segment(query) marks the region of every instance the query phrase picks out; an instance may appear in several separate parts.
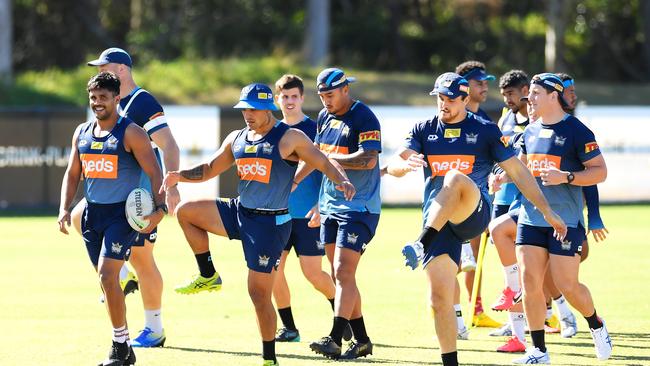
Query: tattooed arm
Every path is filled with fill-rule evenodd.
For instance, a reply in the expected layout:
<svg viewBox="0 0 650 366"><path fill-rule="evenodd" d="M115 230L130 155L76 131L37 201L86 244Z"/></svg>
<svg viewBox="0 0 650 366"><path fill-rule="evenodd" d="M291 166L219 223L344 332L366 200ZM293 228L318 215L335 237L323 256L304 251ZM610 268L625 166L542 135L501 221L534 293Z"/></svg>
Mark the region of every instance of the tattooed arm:
<svg viewBox="0 0 650 366"><path fill-rule="evenodd" d="M378 159L378 150L363 150L361 149L356 152L351 154L340 154L336 153L330 154L327 157L339 163L344 169L357 170L366 170L373 169L377 163Z"/></svg>

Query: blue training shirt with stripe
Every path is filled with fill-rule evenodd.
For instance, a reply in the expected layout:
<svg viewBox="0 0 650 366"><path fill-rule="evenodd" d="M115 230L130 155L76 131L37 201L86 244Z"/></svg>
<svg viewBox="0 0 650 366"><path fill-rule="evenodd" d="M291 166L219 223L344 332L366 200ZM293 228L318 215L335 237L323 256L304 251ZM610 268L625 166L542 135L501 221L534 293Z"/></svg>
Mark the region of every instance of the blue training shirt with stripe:
<svg viewBox="0 0 650 366"><path fill-rule="evenodd" d="M322 172L315 170L301 181L293 192L289 195L289 212L292 218L297 219L304 219L308 212L317 204L320 187L322 179ZM302 121L294 125L290 125L291 128L297 129L303 132L313 141L316 134L316 122L306 115Z"/></svg>

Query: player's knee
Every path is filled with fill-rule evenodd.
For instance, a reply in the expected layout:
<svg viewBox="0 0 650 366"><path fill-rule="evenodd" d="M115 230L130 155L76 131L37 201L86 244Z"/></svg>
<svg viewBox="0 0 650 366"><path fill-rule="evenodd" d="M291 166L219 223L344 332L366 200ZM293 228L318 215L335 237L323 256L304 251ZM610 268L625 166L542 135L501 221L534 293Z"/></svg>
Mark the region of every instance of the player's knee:
<svg viewBox="0 0 650 366"><path fill-rule="evenodd" d="M450 187L455 187L472 181L467 176L458 170L453 169L448 171L444 178L443 185Z"/></svg>
<svg viewBox="0 0 650 366"><path fill-rule="evenodd" d="M254 284L250 284L248 287L249 296L251 300L256 308L262 308L271 304L272 288L268 285Z"/></svg>
<svg viewBox="0 0 650 366"><path fill-rule="evenodd" d="M521 275L522 283L522 287L525 292L529 293L541 290L543 285L542 279L537 276L532 274L528 271L523 270Z"/></svg>
<svg viewBox="0 0 650 366"><path fill-rule="evenodd" d="M338 266L335 271L335 278L338 283L344 284L353 283L355 280L355 272L352 270L344 266Z"/></svg>
<svg viewBox="0 0 650 366"><path fill-rule="evenodd" d="M99 280L101 284L104 289L111 289L115 287L115 286L119 284L119 278L118 273L117 273L100 268L98 275L99 275Z"/></svg>
<svg viewBox="0 0 650 366"><path fill-rule="evenodd" d="M188 202L186 201L181 201L178 205L176 209L176 215L177 219L179 222L184 221L186 221L188 217L188 212L190 211Z"/></svg>
<svg viewBox="0 0 650 366"><path fill-rule="evenodd" d="M433 311L438 313L446 311L453 306L453 291L446 288L436 288L431 291L429 300L429 304Z"/></svg>
<svg viewBox="0 0 650 366"><path fill-rule="evenodd" d="M570 297L571 295L579 290L579 282L575 279L566 278L560 280L556 282L556 286L559 291L560 292Z"/></svg>

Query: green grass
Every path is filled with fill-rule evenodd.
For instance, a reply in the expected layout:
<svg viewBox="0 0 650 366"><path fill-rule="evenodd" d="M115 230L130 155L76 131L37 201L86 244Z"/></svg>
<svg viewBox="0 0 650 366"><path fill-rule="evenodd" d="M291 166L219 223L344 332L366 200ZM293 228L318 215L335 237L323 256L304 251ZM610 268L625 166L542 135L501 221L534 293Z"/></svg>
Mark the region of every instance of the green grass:
<svg viewBox="0 0 650 366"><path fill-rule="evenodd" d="M104 358L110 339L110 324L103 306L98 301L100 291L81 240L77 235L65 236L58 232L55 217L16 218L0 218L1 247L0 283L1 365L89 365ZM252 306L246 291L246 268L239 242L212 237L213 258L224 280L224 287L220 292L188 296L175 295L172 288L195 272L194 259L175 220L167 218L162 224L156 250L157 260L164 277L164 322L168 338L165 349L136 350L139 365L260 365L261 346ZM385 209L376 236L363 258L357 278L363 297L364 315L369 334L376 346L374 355L360 362L389 365L411 365L440 364L439 351L434 337L434 328L426 304L425 278L423 272L404 269L399 251L403 243L417 235L420 215L417 209ZM612 236L604 243L592 245L589 260L581 267L581 277L591 290L599 312L607 321L615 348L608 365L650 365L650 306L647 240L650 233L647 226L650 210L648 206L612 206L603 208L603 216ZM307 343L329 333L332 313L328 302L310 286L301 274L295 257L291 255L286 269L292 291L294 315L302 336L302 343L277 344L278 357L283 366L333 364L311 353ZM584 320L579 319L580 332L575 338L566 340L557 335L547 337L553 363L567 365L601 364L595 359L592 343ZM503 340L487 336L488 329L473 329L470 341L458 342L462 364L485 365L506 365L514 357L493 351ZM490 246L486 255L483 296L487 308L503 284L502 273L494 249ZM127 296L128 316L132 334L143 326L143 317L139 293ZM496 318L504 322L506 315L490 312Z"/></svg>

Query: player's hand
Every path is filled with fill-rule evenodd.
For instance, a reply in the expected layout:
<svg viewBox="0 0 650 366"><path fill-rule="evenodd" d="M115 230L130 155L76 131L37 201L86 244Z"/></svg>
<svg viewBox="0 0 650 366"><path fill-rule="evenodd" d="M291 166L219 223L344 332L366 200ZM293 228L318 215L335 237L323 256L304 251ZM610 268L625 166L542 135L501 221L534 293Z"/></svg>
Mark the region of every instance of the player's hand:
<svg viewBox="0 0 650 366"><path fill-rule="evenodd" d="M168 171L165 176L163 180L163 182L160 189L158 193L162 195L163 191L168 191L172 188L176 186L180 180L181 177L179 172L177 171ZM170 212L172 212L171 209Z"/></svg>
<svg viewBox="0 0 650 366"><path fill-rule="evenodd" d="M590 229L588 232L592 233L593 236L597 243L598 242L604 241L609 233L607 229L604 226L603 228L597 229Z"/></svg>
<svg viewBox="0 0 650 366"><path fill-rule="evenodd" d="M353 198L356 193L356 190L354 186L349 180L346 180L335 186L337 190L343 191L345 199L349 201Z"/></svg>
<svg viewBox="0 0 650 366"><path fill-rule="evenodd" d="M178 190L177 185L175 185L166 190L166 193L165 202L168 208L168 211L170 215L174 215L175 213L176 208L178 205L180 201L180 194Z"/></svg>
<svg viewBox="0 0 650 366"><path fill-rule="evenodd" d="M563 241L567 234L567 227L563 220L553 210L549 213L544 215L544 219L554 228L554 236L558 241Z"/></svg>
<svg viewBox="0 0 650 366"><path fill-rule="evenodd" d="M488 184L489 192L492 193L498 192L501 188L501 186L505 181L506 174L505 171L504 172L497 174L491 174L489 177Z"/></svg>
<svg viewBox="0 0 650 366"><path fill-rule="evenodd" d="M318 204L313 207L313 208L309 210L305 217L309 219L308 223L308 227L313 228L319 227L320 225L320 215L318 207Z"/></svg>
<svg viewBox="0 0 650 366"><path fill-rule="evenodd" d="M411 154L405 163L405 170L408 171L416 171L423 167L427 167L427 163L424 159L424 155L422 154Z"/></svg>
<svg viewBox="0 0 650 366"><path fill-rule="evenodd" d="M567 183L567 173L560 170L555 167L551 167L549 168L540 168L540 177L544 186L551 186L556 185L563 184Z"/></svg>
<svg viewBox="0 0 650 366"><path fill-rule="evenodd" d="M145 220L149 220L149 225L138 232L145 233L149 233L160 223L164 216L164 210L160 209L155 211L149 215L143 216L144 221Z"/></svg>
<svg viewBox="0 0 650 366"><path fill-rule="evenodd" d="M71 224L71 217L70 213L66 210L60 210L58 217L57 222L59 226L59 230L66 235L69 234L66 225L68 228Z"/></svg>

